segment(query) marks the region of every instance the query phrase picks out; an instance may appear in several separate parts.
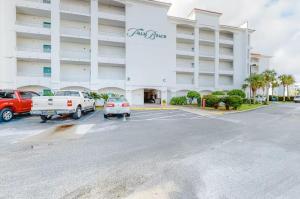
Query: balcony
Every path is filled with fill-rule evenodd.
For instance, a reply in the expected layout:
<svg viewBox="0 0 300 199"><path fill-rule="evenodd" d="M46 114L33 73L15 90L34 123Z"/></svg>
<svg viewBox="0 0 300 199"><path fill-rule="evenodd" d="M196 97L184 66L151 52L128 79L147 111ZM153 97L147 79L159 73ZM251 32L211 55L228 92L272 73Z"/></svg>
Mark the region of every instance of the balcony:
<svg viewBox="0 0 300 199"><path fill-rule="evenodd" d="M226 62L226 60L230 61L234 60L234 58L233 54L220 54L220 60L225 60Z"/></svg>
<svg viewBox="0 0 300 199"><path fill-rule="evenodd" d="M67 38L71 38L75 39L74 41L76 42L76 39L89 40L90 38L90 31L86 30L82 30L74 28L66 28L62 27L61 30L61 36ZM72 40L69 41L72 42Z"/></svg>
<svg viewBox="0 0 300 199"><path fill-rule="evenodd" d="M108 12L101 10L100 9L98 16L101 19L109 20L110 21L114 21L125 22L126 20L125 15L125 11L124 13L120 12L116 12L114 13Z"/></svg>
<svg viewBox="0 0 300 199"><path fill-rule="evenodd" d="M49 77L37 76L27 75L29 76L21 75L17 75L17 83L16 81L17 87L20 87L26 85L44 85L46 87L51 87L51 78Z"/></svg>
<svg viewBox="0 0 300 199"><path fill-rule="evenodd" d="M220 45L226 46L230 46L234 45L234 43L233 39L221 38L220 39Z"/></svg>
<svg viewBox="0 0 300 199"><path fill-rule="evenodd" d="M177 66L176 68L176 72L187 73L194 73L194 68L188 67L183 67Z"/></svg>
<svg viewBox="0 0 300 199"><path fill-rule="evenodd" d="M199 52L199 57L204 59L207 60L214 60L215 59L215 55L214 52L202 51Z"/></svg>
<svg viewBox="0 0 300 199"><path fill-rule="evenodd" d="M60 8L61 12L67 14L73 15L86 16L90 16L90 7L88 3L85 5L80 5L76 3L67 3L63 1L61 1Z"/></svg>
<svg viewBox="0 0 300 199"><path fill-rule="evenodd" d="M176 54L184 57L194 57L195 55L194 48L187 48L181 47L177 47L176 53L178 53Z"/></svg>
<svg viewBox="0 0 300 199"><path fill-rule="evenodd" d="M17 46L17 51L16 56L18 59L31 60L50 60L51 58L51 53L49 52L45 52L41 49L30 48L18 47Z"/></svg>
<svg viewBox="0 0 300 199"><path fill-rule="evenodd" d="M90 56L91 58L90 52L79 51L69 50L63 49L65 50L61 50L61 61L64 63L74 63L83 64L90 63Z"/></svg>
<svg viewBox="0 0 300 199"><path fill-rule="evenodd" d="M99 34L98 38L100 41L104 41L116 43L125 43L125 30L124 33L116 32L107 32L101 31Z"/></svg>
<svg viewBox="0 0 300 199"><path fill-rule="evenodd" d="M45 28L41 25L43 24L29 24L18 22L17 22L15 26L15 29L16 31L19 35L30 36L33 38L34 38L38 35L40 36L44 36L44 38L50 37L51 33L51 32L50 28Z"/></svg>
<svg viewBox="0 0 300 199"><path fill-rule="evenodd" d="M105 64L111 64L120 65L124 65L126 64L125 57L121 56L113 55L105 55L102 54L98 55L98 63Z"/></svg>
<svg viewBox="0 0 300 199"><path fill-rule="evenodd" d="M24 13L33 14L40 14L40 11L38 10L42 10L43 12L48 11L50 14L51 8L51 1L47 0L17 0L16 2L17 12L19 8L22 8L22 12Z"/></svg>
<svg viewBox="0 0 300 199"><path fill-rule="evenodd" d="M184 32L177 32L177 38L183 40L190 40L194 41L194 34L192 33L189 34Z"/></svg>

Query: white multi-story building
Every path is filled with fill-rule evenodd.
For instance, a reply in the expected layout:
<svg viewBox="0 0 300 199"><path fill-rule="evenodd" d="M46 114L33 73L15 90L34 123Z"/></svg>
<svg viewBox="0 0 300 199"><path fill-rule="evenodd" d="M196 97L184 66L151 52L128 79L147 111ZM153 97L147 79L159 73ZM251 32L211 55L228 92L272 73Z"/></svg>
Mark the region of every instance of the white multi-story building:
<svg viewBox="0 0 300 199"><path fill-rule="evenodd" d="M272 56L269 56L257 53L251 53L251 59L250 72L253 73L261 73L267 70L270 70L271 68L271 66L270 65Z"/></svg>
<svg viewBox="0 0 300 199"><path fill-rule="evenodd" d="M185 94L189 90L196 90L204 93L216 90L227 90L240 87L250 72L250 35L253 31L244 26L235 27L220 25L221 14L204 10L194 9L185 19L167 15L171 4L148 0L9 0L0 2L0 41L1 45L0 80L0 88L21 89L40 91L51 89L82 89L95 91L116 93L125 95L132 104L141 105L149 98L155 96L158 102L162 100L168 100L173 96Z"/></svg>

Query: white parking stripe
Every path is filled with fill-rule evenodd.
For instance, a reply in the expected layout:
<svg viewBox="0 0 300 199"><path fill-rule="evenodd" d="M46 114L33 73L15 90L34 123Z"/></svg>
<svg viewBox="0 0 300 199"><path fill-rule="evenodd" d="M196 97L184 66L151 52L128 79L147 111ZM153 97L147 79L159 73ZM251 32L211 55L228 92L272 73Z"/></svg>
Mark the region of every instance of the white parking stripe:
<svg viewBox="0 0 300 199"><path fill-rule="evenodd" d="M169 114L179 112L177 111L170 111L166 112L158 112L154 113L142 114L137 115L135 114L131 117L133 118L137 118L151 116L165 114Z"/></svg>

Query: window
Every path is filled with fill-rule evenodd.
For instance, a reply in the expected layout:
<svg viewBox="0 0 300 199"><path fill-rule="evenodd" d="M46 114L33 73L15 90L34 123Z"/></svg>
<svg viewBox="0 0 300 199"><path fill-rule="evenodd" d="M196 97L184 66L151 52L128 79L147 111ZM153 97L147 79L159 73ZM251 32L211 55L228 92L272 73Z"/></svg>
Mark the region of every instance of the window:
<svg viewBox="0 0 300 199"><path fill-rule="evenodd" d="M43 67L43 73L44 77L51 77L51 67Z"/></svg>
<svg viewBox="0 0 300 199"><path fill-rule="evenodd" d="M48 53L52 52L51 51L51 45L43 45L43 52Z"/></svg>
<svg viewBox="0 0 300 199"><path fill-rule="evenodd" d="M43 22L43 27L46 28L51 28L51 22Z"/></svg>
<svg viewBox="0 0 300 199"><path fill-rule="evenodd" d="M14 92L0 92L0 98L10 99L14 99L15 97L15 96Z"/></svg>
<svg viewBox="0 0 300 199"><path fill-rule="evenodd" d="M59 91L55 93L55 96L71 96L80 97L80 96L79 92L73 91Z"/></svg>
<svg viewBox="0 0 300 199"><path fill-rule="evenodd" d="M29 92L20 92L20 95L22 99L31 99L32 97L31 93Z"/></svg>
<svg viewBox="0 0 300 199"><path fill-rule="evenodd" d="M88 98L86 99L90 98L89 94L85 92L81 93L83 94L84 98Z"/></svg>
<svg viewBox="0 0 300 199"><path fill-rule="evenodd" d="M51 0L43 0L43 3L47 4L51 4Z"/></svg>
<svg viewBox="0 0 300 199"><path fill-rule="evenodd" d="M44 95L42 96L53 96L53 94L51 90L49 89L44 89L42 94Z"/></svg>
<svg viewBox="0 0 300 199"><path fill-rule="evenodd" d="M30 92L30 93L32 97L36 97L40 96L40 95L34 92Z"/></svg>

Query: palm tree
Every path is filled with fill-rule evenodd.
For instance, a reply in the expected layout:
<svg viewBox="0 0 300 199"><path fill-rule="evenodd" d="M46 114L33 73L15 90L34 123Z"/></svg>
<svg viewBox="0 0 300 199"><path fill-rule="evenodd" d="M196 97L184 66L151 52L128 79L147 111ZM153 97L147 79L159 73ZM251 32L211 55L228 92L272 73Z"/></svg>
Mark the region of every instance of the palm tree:
<svg viewBox="0 0 300 199"><path fill-rule="evenodd" d="M280 85L277 79L276 79L271 83L272 87L272 96L274 96L274 89L280 86Z"/></svg>
<svg viewBox="0 0 300 199"><path fill-rule="evenodd" d="M260 74L251 74L250 77L245 80L246 84L247 83L251 90L252 91L253 102L256 103L256 96L257 90L263 87L264 85L265 87L265 82L263 76Z"/></svg>
<svg viewBox="0 0 300 199"><path fill-rule="evenodd" d="M291 75L288 75L287 90L287 95L290 100L290 95L289 88L290 86L296 83L296 82L295 78Z"/></svg>
<svg viewBox="0 0 300 199"><path fill-rule="evenodd" d="M289 83L289 79L288 75L283 74L285 75L281 75L278 77L280 81L280 83L283 87L283 101L286 101L285 92L286 92L286 88Z"/></svg>
<svg viewBox="0 0 300 199"><path fill-rule="evenodd" d="M276 74L275 70L267 70L263 72L262 75L263 75L264 81L266 85L266 98L268 104L269 101L269 91L272 83L276 78L277 72Z"/></svg>

